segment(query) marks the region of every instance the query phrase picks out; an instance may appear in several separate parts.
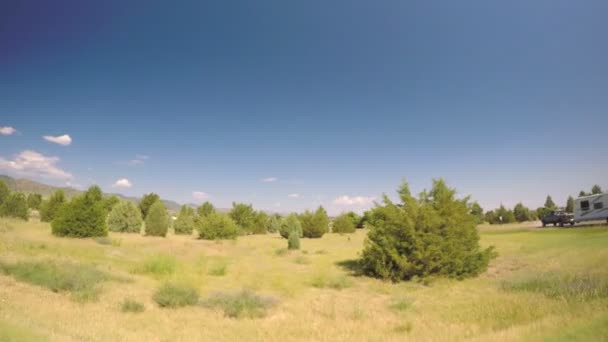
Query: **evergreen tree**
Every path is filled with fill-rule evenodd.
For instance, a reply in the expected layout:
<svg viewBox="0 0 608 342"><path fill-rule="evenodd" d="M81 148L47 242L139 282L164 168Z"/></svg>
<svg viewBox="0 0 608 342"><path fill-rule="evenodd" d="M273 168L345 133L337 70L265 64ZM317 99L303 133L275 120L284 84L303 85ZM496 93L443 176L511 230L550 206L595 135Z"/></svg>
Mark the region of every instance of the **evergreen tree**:
<svg viewBox="0 0 608 342"><path fill-rule="evenodd" d="M478 202L474 202L471 204L470 211L471 215L473 215L476 219L476 223L479 224L483 223L484 219L484 215L482 207L480 206Z"/></svg>
<svg viewBox="0 0 608 342"><path fill-rule="evenodd" d="M529 208L525 207L521 202L516 204L513 210L513 214L517 222L521 222L530 221L530 213Z"/></svg>
<svg viewBox="0 0 608 342"><path fill-rule="evenodd" d="M253 227L252 228L252 234L266 234L268 231L269 218L267 214L266 213L262 211L258 211L256 214Z"/></svg>
<svg viewBox="0 0 608 342"><path fill-rule="evenodd" d="M51 222L55 217L57 213L61 207L66 201L66 199L63 190L56 190L47 201L43 201L40 207L40 217L41 221L46 222Z"/></svg>
<svg viewBox="0 0 608 342"><path fill-rule="evenodd" d="M587 196L587 193L584 191L582 190L580 191L578 196L581 197Z"/></svg>
<svg viewBox="0 0 608 342"><path fill-rule="evenodd" d="M10 190L5 182L0 180L0 204L1 206L4 202L9 196L11 191Z"/></svg>
<svg viewBox="0 0 608 342"><path fill-rule="evenodd" d="M395 281L408 280L415 276L420 277L435 275L458 278L463 278L477 275L485 270L493 253L493 248L481 249L479 242L479 237L474 218L470 213L468 198L457 200L455 190L448 188L443 180L434 180L431 192L423 192L418 200L411 195L408 184L404 183L398 191L402 203L395 204L385 194L384 205L378 205L371 213L368 236L366 240L360 261L361 270L368 275Z"/></svg>
<svg viewBox="0 0 608 342"><path fill-rule="evenodd" d="M140 233L142 224L143 222L140 209L133 203L125 200L114 205L108 215L107 224L110 231L132 233ZM104 211L108 209L104 207ZM104 206L105 202L101 205Z"/></svg>
<svg viewBox="0 0 608 342"><path fill-rule="evenodd" d="M268 232L271 233L275 233L279 231L280 229L281 223L281 219L280 215L276 214L274 214L270 216L268 223Z"/></svg>
<svg viewBox="0 0 608 342"><path fill-rule="evenodd" d="M236 238L239 232L239 228L233 220L228 215L216 212L212 212L206 216L200 217L197 223L197 231L198 229L200 239L214 240L223 239L232 239Z"/></svg>
<svg viewBox="0 0 608 342"><path fill-rule="evenodd" d="M233 207L229 213L230 218L236 223L240 230L242 234L249 234L253 233L254 227L256 223L256 213L252 206L246 204L233 202Z"/></svg>
<svg viewBox="0 0 608 342"><path fill-rule="evenodd" d="M329 218L324 208L321 205L314 213L307 211L300 215L300 221L302 226L303 236L309 238L319 238L328 232L329 226Z"/></svg>
<svg viewBox="0 0 608 342"><path fill-rule="evenodd" d="M215 212L215 208L214 207L211 203L207 201L197 208L197 212L199 216L200 217L204 217L210 214Z"/></svg>
<svg viewBox="0 0 608 342"><path fill-rule="evenodd" d="M299 219L297 214L293 213L281 219L281 225L279 230L280 234L283 238L288 239L291 233L295 231L298 236L302 237L302 227Z"/></svg>
<svg viewBox="0 0 608 342"><path fill-rule="evenodd" d="M160 196L154 193L150 193L145 195L144 195L142 199L140 200L139 207L141 211L142 217L145 220L149 211L151 207L155 202L160 201Z"/></svg>
<svg viewBox="0 0 608 342"><path fill-rule="evenodd" d="M547 196L544 207L548 209L552 210L556 208L556 204L553 201L551 197L552 196Z"/></svg>
<svg viewBox="0 0 608 342"><path fill-rule="evenodd" d="M565 211L569 213L573 213L574 211L574 200L572 196L568 196Z"/></svg>
<svg viewBox="0 0 608 342"><path fill-rule="evenodd" d="M21 193L14 192L9 194L7 198L5 198L3 202L0 206L0 216L5 217L19 218L24 220L28 220L28 210L27 201L25 195Z"/></svg>
<svg viewBox="0 0 608 342"><path fill-rule="evenodd" d="M168 214L165 206L163 202L158 200L149 207L147 212L148 214L145 219L145 231L146 235L151 236L160 236L165 237L167 233L170 223Z"/></svg>
<svg viewBox="0 0 608 342"><path fill-rule="evenodd" d="M180 211L173 225L175 234L186 234L191 235L195 227L195 213L194 209L187 205L183 205L180 209Z"/></svg>
<svg viewBox="0 0 608 342"><path fill-rule="evenodd" d="M27 197L27 203L29 208L34 210L38 210L39 209L42 202L42 198L41 194L34 193L30 193Z"/></svg>
<svg viewBox="0 0 608 342"><path fill-rule="evenodd" d="M102 206L107 213L111 212L114 206L121 202L119 198L114 195L110 195L112 196L107 196L105 197L101 200L102 204ZM141 213L140 211L140 215L141 217Z"/></svg>
<svg viewBox="0 0 608 342"><path fill-rule="evenodd" d="M355 224L352 217L347 213L348 214L343 214L338 216L333 220L332 231L334 233L354 233L355 231Z"/></svg>
<svg viewBox="0 0 608 342"><path fill-rule="evenodd" d="M591 190L591 194L593 195L597 194L601 194L602 192L602 190L600 186L596 184L596 185L593 186Z"/></svg>

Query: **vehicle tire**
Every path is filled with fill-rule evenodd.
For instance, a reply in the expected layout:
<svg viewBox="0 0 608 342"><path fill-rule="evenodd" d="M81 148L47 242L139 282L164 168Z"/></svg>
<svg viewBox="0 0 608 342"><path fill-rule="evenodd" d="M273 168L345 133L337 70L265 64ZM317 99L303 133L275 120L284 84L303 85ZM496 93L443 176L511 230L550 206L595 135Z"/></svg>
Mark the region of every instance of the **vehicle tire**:
<svg viewBox="0 0 608 342"><path fill-rule="evenodd" d="M546 224L543 220L542 223L542 227L546 227Z"/></svg>
<svg viewBox="0 0 608 342"><path fill-rule="evenodd" d="M574 222L570 222L571 227L573 227L575 223Z"/></svg>
<svg viewBox="0 0 608 342"><path fill-rule="evenodd" d="M564 223L562 222L560 222L559 225L560 227L564 227Z"/></svg>
<svg viewBox="0 0 608 342"><path fill-rule="evenodd" d="M557 223L553 223L553 226L556 227L557 225Z"/></svg>

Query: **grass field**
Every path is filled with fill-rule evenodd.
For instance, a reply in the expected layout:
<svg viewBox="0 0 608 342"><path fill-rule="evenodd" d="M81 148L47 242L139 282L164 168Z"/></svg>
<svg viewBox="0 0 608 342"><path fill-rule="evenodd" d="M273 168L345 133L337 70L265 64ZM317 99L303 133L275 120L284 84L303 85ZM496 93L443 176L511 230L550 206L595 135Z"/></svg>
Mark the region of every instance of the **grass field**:
<svg viewBox="0 0 608 342"><path fill-rule="evenodd" d="M198 240L193 237L169 235L166 239L113 233L106 239L69 239L52 237L47 223L0 220L0 341L66 340L71 341L132 341L253 340L276 341L299 340L337 341L467 340L608 340L608 230L606 226L537 229L530 225L513 225L497 227L480 227L482 246L494 245L499 255L481 277L462 281L441 279L395 284L365 277L352 276L347 265L357 257L365 237L364 229L352 235L327 234L321 239L301 239L302 250L297 252L286 252L286 241L277 235L244 236L235 241L218 242ZM160 307L154 299L160 297L171 305Z"/></svg>

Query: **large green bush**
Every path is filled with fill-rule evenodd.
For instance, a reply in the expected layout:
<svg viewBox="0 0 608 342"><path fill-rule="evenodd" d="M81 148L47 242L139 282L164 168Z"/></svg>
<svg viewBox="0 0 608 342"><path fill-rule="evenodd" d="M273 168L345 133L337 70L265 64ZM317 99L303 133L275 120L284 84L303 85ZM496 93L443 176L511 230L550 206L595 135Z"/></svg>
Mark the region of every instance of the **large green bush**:
<svg viewBox="0 0 608 342"><path fill-rule="evenodd" d="M6 184L5 182L0 180L0 204L1 206L6 199L7 199L10 194L10 190Z"/></svg>
<svg viewBox="0 0 608 342"><path fill-rule="evenodd" d="M98 195L96 189L93 187L82 195L75 197L65 205L61 205L51 224L53 234L58 236L77 237L90 237L107 236L106 213L101 203L101 199Z"/></svg>
<svg viewBox="0 0 608 342"><path fill-rule="evenodd" d="M56 190L51 196L48 200L42 202L40 209L40 217L41 221L46 222L51 222L55 217L59 210L61 206L65 204L66 200L65 193L61 190Z"/></svg>
<svg viewBox="0 0 608 342"><path fill-rule="evenodd" d="M281 220L279 232L283 238L288 239L291 232L295 230L300 238L302 235L302 227L298 217L294 212Z"/></svg>
<svg viewBox="0 0 608 342"><path fill-rule="evenodd" d="M254 224L251 231L252 234L266 234L268 231L269 216L264 212L259 210L256 214L254 221Z"/></svg>
<svg viewBox="0 0 608 342"><path fill-rule="evenodd" d="M319 238L328 232L329 226L329 218L324 208L321 205L314 213L306 211L300 215L300 221L302 226L303 236L307 238Z"/></svg>
<svg viewBox="0 0 608 342"><path fill-rule="evenodd" d="M133 203L129 201L122 201L115 205L114 205L107 218L107 224L110 231L132 233L140 233L142 224L143 222L139 208Z"/></svg>
<svg viewBox="0 0 608 342"><path fill-rule="evenodd" d="M238 235L239 229L235 222L227 215L216 212L209 214L205 217L199 217L197 221L197 227L199 234L199 238L208 240L225 239L233 239Z"/></svg>
<svg viewBox="0 0 608 342"><path fill-rule="evenodd" d="M334 233L354 233L356 229L355 224L353 220L353 217L347 214L342 214L337 217L333 220L332 231Z"/></svg>
<svg viewBox="0 0 608 342"><path fill-rule="evenodd" d="M19 218L24 220L28 220L28 210L27 201L25 195L21 193L11 193L3 202L0 206L0 216L4 217L8 217Z"/></svg>
<svg viewBox="0 0 608 342"><path fill-rule="evenodd" d="M525 207L521 202L516 204L513 210L513 215L515 219L517 222L521 222L530 221L531 217L530 210L526 207Z"/></svg>
<svg viewBox="0 0 608 342"><path fill-rule="evenodd" d="M288 240L288 249L291 250L296 250L300 248L300 235L298 231L297 230L293 230L289 233Z"/></svg>
<svg viewBox="0 0 608 342"><path fill-rule="evenodd" d="M280 215L276 214L272 214L274 215L271 215L268 221L267 229L269 233L275 233L279 231L280 229L281 223L281 219Z"/></svg>
<svg viewBox="0 0 608 342"><path fill-rule="evenodd" d="M475 219L470 213L467 198L457 200L455 190L448 188L443 180L435 180L430 191L421 193L419 199L413 198L406 182L399 188L401 203L395 204L385 194L384 204L376 207L371 213L368 236L365 242L360 262L361 270L368 275L395 281L408 280L414 277L424 277L434 275L459 278L474 276L484 271L493 253L493 247L481 250Z"/></svg>
<svg viewBox="0 0 608 342"><path fill-rule="evenodd" d="M167 233L170 222L169 216L165 206L163 202L159 200L153 203L150 207L147 215L145 219L145 231L146 235L151 236L160 236L165 237Z"/></svg>
<svg viewBox="0 0 608 342"><path fill-rule="evenodd" d="M195 226L195 213L193 208L184 204L181 208L176 220L174 221L173 225L175 234L192 234Z"/></svg>

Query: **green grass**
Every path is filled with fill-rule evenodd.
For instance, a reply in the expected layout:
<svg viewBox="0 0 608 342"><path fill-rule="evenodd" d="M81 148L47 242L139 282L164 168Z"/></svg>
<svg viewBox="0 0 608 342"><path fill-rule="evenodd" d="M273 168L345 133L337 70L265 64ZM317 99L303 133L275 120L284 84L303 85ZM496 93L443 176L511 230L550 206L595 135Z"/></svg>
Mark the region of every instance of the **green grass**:
<svg viewBox="0 0 608 342"><path fill-rule="evenodd" d="M139 313L144 311L145 307L143 303L136 301L132 299L125 299L121 304L121 310L122 312L135 313Z"/></svg>
<svg viewBox="0 0 608 342"><path fill-rule="evenodd" d="M404 298L398 298L393 300L392 300L389 306L392 310L399 312L403 312L408 310L411 308L412 304L411 300Z"/></svg>
<svg viewBox="0 0 608 342"><path fill-rule="evenodd" d="M99 286L100 283L111 279L107 274L98 270L92 266L83 264L67 263L59 263L51 261L43 261L41 262L34 262L0 263L0 271L11 276L20 281L47 288L55 292L69 292L75 300L82 302L96 300L100 291Z"/></svg>
<svg viewBox="0 0 608 342"><path fill-rule="evenodd" d="M233 318L260 318L266 316L267 310L276 305L276 299L269 297L264 297L256 294L248 290L244 290L236 293L231 293L217 292L212 294L200 304L203 306L209 308L219 308L223 311L225 316Z"/></svg>
<svg viewBox="0 0 608 342"><path fill-rule="evenodd" d="M551 298L573 301L588 301L597 299L608 298L608 276L586 273L564 274L553 272L548 273L533 273L511 280L503 282L503 288L507 290L516 291L524 291L541 293Z"/></svg>
<svg viewBox="0 0 608 342"><path fill-rule="evenodd" d="M0 322L0 342L27 342L46 341L47 339L43 337L33 333L27 329L14 325L1 321Z"/></svg>
<svg viewBox="0 0 608 342"><path fill-rule="evenodd" d="M216 276L225 276L227 272L227 264L225 263L219 263L215 265L209 270L209 275Z"/></svg>
<svg viewBox="0 0 608 342"><path fill-rule="evenodd" d="M132 270L133 273L137 273L148 274L158 277L162 277L172 275L176 270L178 264L176 258L170 255L155 255L144 260L144 262L139 265Z"/></svg>
<svg viewBox="0 0 608 342"><path fill-rule="evenodd" d="M186 306L196 305L198 303L199 297L198 291L194 288L184 284L170 283L165 283L156 292L153 297L154 301L161 307L168 308L176 308Z"/></svg>

